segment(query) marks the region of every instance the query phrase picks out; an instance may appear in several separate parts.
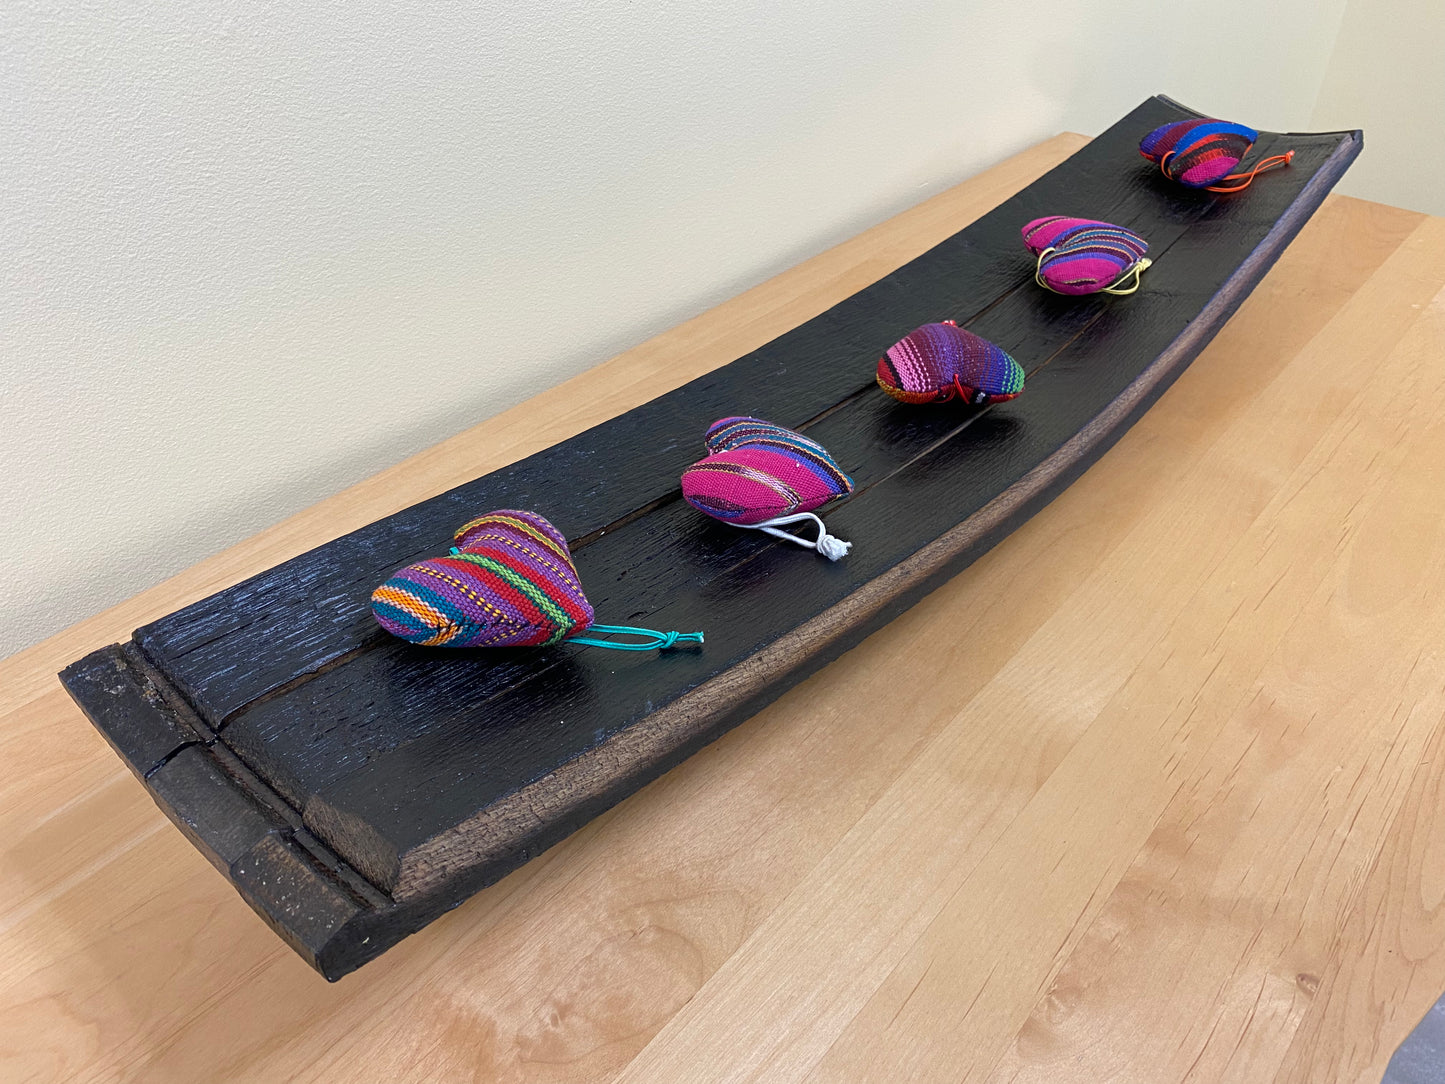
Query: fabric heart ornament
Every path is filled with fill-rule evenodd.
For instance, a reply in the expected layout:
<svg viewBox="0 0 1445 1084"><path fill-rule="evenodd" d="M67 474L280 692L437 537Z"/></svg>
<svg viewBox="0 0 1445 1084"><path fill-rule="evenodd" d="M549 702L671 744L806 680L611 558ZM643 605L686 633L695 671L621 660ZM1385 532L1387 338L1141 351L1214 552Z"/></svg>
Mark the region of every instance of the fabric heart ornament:
<svg viewBox="0 0 1445 1084"><path fill-rule="evenodd" d="M1139 144L1140 155L1158 164L1165 177L1189 187L1224 193L1239 191L1249 186L1257 174L1290 163L1294 150L1265 159L1247 173L1231 173L1257 141L1259 132L1246 126L1211 118L1192 118L1164 124L1148 133Z"/></svg>
<svg viewBox="0 0 1445 1084"><path fill-rule="evenodd" d="M1000 347L957 325L952 320L922 325L893 345L879 361L876 372L877 382L888 395L902 402L914 404L945 402L957 398L974 405L1002 402L1016 397L1023 389L1025 374L1019 363Z"/></svg>
<svg viewBox="0 0 1445 1084"><path fill-rule="evenodd" d="M594 624L594 612L584 593L564 536L546 518L530 511L500 510L483 515L462 526L455 534L451 554L414 563L394 573L371 594L373 617L388 633L410 642L428 646L463 647L548 646L561 641L630 650L670 647L679 642L702 643L702 632L683 634ZM645 636L651 641L635 645L579 637L584 631Z"/></svg>
<svg viewBox="0 0 1445 1084"><path fill-rule="evenodd" d="M790 429L752 417L726 417L711 424L703 441L709 454L681 473L683 499L705 514L735 526L762 530L772 535L815 550L835 561L845 555L852 545L828 534L815 510L852 492L853 483L820 444ZM819 539L810 541L777 528L807 520L817 524Z"/></svg>
<svg viewBox="0 0 1445 1084"><path fill-rule="evenodd" d="M1060 294L1082 295L1100 292L1128 294L1138 289L1140 274L1152 264L1145 256L1148 246L1142 237L1127 228L1101 221L1061 216L1048 216L1028 222L1021 231L1025 246L1037 256L1036 281L1045 288Z"/></svg>

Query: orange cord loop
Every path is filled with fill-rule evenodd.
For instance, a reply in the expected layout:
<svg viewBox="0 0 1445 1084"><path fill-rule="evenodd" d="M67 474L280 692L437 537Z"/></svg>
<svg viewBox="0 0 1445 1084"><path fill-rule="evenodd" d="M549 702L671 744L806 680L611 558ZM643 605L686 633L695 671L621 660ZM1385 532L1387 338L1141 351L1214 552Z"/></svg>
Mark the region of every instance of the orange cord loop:
<svg viewBox="0 0 1445 1084"><path fill-rule="evenodd" d="M1226 187L1221 185L1207 187L1207 191L1226 193L1242 191L1250 185L1258 174L1290 164L1296 152L1292 149L1283 154L1272 156L1263 160L1247 173L1232 174L1220 179L1224 181L1242 181L1243 183Z"/></svg>
<svg viewBox="0 0 1445 1084"><path fill-rule="evenodd" d="M1234 193L1248 188L1258 174L1290 164L1296 152L1292 149L1283 154L1272 156L1265 159L1248 172L1227 175L1219 180L1223 182L1234 181L1242 181L1242 183L1227 186L1220 184L1205 187L1206 191L1221 193ZM1178 180L1168 170L1167 165L1175 152L1171 151L1166 153L1160 158L1159 165L1162 173L1171 180Z"/></svg>

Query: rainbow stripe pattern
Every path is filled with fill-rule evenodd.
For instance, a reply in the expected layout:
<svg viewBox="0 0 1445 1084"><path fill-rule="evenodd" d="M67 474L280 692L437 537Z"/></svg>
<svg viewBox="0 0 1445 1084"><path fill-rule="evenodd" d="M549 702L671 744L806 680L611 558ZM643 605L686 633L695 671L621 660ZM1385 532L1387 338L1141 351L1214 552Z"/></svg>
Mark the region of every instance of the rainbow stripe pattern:
<svg viewBox="0 0 1445 1084"><path fill-rule="evenodd" d="M1062 216L1048 216L1030 221L1021 231L1025 247L1039 259L1037 274L1041 282L1050 289L1061 294L1084 295L1104 290L1128 275L1149 250L1143 238L1129 229L1106 222Z"/></svg>
<svg viewBox="0 0 1445 1084"><path fill-rule="evenodd" d="M1169 178L1191 188L1207 188L1226 178L1245 156L1258 138L1257 130L1238 124L1210 118L1195 118L1165 124L1149 132L1141 141L1139 148L1142 156L1156 163Z"/></svg>
<svg viewBox="0 0 1445 1084"><path fill-rule="evenodd" d="M699 510L722 521L742 525L753 525L790 514L810 512L853 491L853 483L821 445L788 428L751 417L727 417L714 422L705 433L705 444L709 455L685 469L680 480L684 499Z"/></svg>
<svg viewBox="0 0 1445 1084"><path fill-rule="evenodd" d="M533 512L500 510L479 517L462 526L454 536L455 547L449 556L424 560L399 570L374 590L371 599L372 614L386 632L421 645L454 647L551 645L592 625L595 614L582 589L564 536L545 518Z"/></svg>
<svg viewBox="0 0 1445 1084"><path fill-rule="evenodd" d="M957 398L974 405L1000 402L1016 397L1023 390L1025 374L1019 363L1000 347L949 321L922 325L893 345L877 363L876 380L887 394L900 401L913 404L945 402Z"/></svg>

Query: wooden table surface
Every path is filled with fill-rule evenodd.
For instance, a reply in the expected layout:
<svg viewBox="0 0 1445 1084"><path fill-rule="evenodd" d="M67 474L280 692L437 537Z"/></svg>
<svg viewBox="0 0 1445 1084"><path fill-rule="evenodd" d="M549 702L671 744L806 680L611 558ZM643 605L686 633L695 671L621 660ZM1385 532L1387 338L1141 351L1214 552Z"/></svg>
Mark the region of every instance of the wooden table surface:
<svg viewBox="0 0 1445 1084"><path fill-rule="evenodd" d="M336 985L327 985L283 945L155 807L58 686L55 670L136 626L332 537L557 441L745 353L904 263L1031 181L1084 142L1060 135L671 331L327 501L129 601L1 663L0 1080L198 1081L1142 1081L1377 1081L1390 1054L1445 986L1445 219L1332 197L1212 346L1134 429L1050 507L926 601L717 743L513 875Z"/></svg>

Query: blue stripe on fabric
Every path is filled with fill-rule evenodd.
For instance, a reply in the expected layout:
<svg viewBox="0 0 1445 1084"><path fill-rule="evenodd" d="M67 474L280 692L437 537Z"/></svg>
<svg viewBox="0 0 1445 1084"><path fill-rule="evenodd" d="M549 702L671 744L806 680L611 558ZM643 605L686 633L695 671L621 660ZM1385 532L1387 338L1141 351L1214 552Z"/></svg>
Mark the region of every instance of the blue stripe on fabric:
<svg viewBox="0 0 1445 1084"><path fill-rule="evenodd" d="M1081 231L1070 237L1066 242L1053 246L1056 253L1070 252L1093 245L1106 246L1110 244L1120 245L1131 250L1137 250L1141 255L1148 251L1148 245L1142 238L1130 231L1121 227L1099 228L1095 227L1086 232Z"/></svg>
<svg viewBox="0 0 1445 1084"><path fill-rule="evenodd" d="M1219 121L1201 125L1190 130L1184 138L1175 143L1175 151L1181 155L1187 153L1188 149L1196 145L1207 138L1222 134L1239 134L1252 143L1258 140L1258 131L1230 122Z"/></svg>

